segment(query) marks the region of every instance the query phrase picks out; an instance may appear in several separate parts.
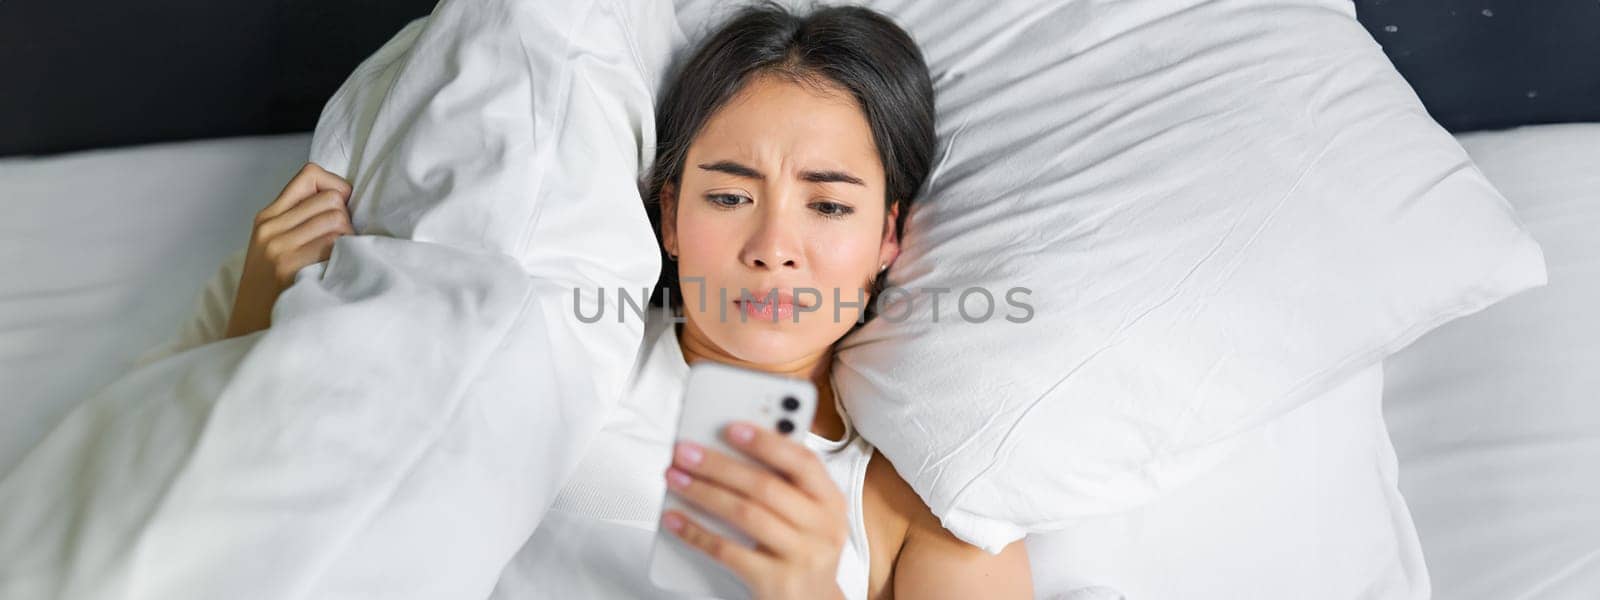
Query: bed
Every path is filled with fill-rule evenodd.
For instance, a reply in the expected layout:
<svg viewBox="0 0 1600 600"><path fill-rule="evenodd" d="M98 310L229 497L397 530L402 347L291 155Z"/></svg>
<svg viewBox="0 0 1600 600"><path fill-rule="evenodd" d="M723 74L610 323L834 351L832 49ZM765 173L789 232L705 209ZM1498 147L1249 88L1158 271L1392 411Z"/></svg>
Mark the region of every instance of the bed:
<svg viewBox="0 0 1600 600"><path fill-rule="evenodd" d="M1420 534L1434 593L1440 598L1578 598L1600 587L1600 477L1600 402L1600 319L1592 310L1600 297L1600 168L1600 124L1578 123L1465 134L1458 137L1545 249L1551 284L1434 331L1385 362L1385 414L1400 463L1401 486ZM180 325L219 262L247 240L251 218L304 161L310 135L286 134L159 144L0 161L0 254L11 268L0 286L0 418L0 474L5 472L75 404L131 367L141 352L162 341Z"/></svg>
<svg viewBox="0 0 1600 600"><path fill-rule="evenodd" d="M145 351L170 338L193 312L225 314L231 307L203 300L219 262L245 244L253 217L306 159L319 109L356 64L409 20L432 9L433 0L386 2L381 12L365 0L240 7L187 0L154 6L102 6L85 13L37 0L0 2L0 68L25 94L0 94L0 241L6 268L0 293L0 480L80 401L127 373ZM1381 432L1376 397L1381 384L1385 459L1398 458L1399 484L1410 519L1395 528L1420 538L1427 577L1407 595L1368 590L1358 597L1419 597L1460 598L1583 598L1600 587L1600 386L1600 319L1592 310L1600 298L1600 119L1593 32L1600 5L1568 0L1535 10L1492 1L1415 4L1357 0L1359 19L1440 124L1451 131L1516 210L1517 217L1544 248L1550 283L1437 329L1386 360L1368 398L1370 432ZM1273 527L1258 525L1221 544L1209 537L1229 525L1189 526L1169 512L1185 545L1161 548L1185 573L1155 571L1168 593L1129 593L1130 598L1196 597L1169 591L1195 584L1194 573L1217 565L1188 557L1248 545L1311 562L1327 557L1274 544ZM1038 596L1081 599L1084 584L1059 567L1073 556L1030 538ZM1234 571L1205 572L1215 597L1286 597L1262 590L1229 594L1229 585L1261 567L1234 556ZM1208 484L1214 498L1235 498L1252 488L1225 476ZM1292 463L1279 471L1328 488L1339 481ZM1337 430L1301 412L1300 431L1335 439ZM1303 504L1339 504L1340 496L1309 491ZM1296 570L1275 577L1305 586ZM75 35L39 36L36 31L70 31ZM1324 555L1349 549L1329 542Z"/></svg>

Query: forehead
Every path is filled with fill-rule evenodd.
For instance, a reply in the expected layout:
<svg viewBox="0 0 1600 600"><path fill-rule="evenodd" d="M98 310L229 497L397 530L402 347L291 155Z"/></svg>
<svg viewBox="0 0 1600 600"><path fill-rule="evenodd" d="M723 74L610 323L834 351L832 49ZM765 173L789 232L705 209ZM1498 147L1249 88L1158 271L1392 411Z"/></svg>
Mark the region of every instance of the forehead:
<svg viewBox="0 0 1600 600"><path fill-rule="evenodd" d="M689 161L732 160L759 163L763 169L781 169L785 172L823 168L848 169L864 179L881 183L883 171L865 114L849 92L839 87L796 82L788 78L774 75L760 75L752 79L731 99L711 116L689 149Z"/></svg>

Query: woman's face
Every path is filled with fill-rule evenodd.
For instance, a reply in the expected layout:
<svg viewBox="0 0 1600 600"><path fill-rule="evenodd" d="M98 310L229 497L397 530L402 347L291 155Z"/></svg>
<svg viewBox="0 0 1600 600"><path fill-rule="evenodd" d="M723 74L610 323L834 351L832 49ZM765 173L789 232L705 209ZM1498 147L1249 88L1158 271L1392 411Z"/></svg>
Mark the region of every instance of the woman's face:
<svg viewBox="0 0 1600 600"><path fill-rule="evenodd" d="M710 118L688 149L679 188L662 190L662 237L668 251L677 254L687 335L699 335L732 358L757 365L784 365L812 358L827 350L853 326L869 301L868 287L882 266L893 261L900 247L892 229L896 212L885 210L885 175L865 115L852 97L840 88L823 89L776 76L757 76ZM779 298L776 305L763 304L775 288ZM741 289L756 301L741 302Z"/></svg>

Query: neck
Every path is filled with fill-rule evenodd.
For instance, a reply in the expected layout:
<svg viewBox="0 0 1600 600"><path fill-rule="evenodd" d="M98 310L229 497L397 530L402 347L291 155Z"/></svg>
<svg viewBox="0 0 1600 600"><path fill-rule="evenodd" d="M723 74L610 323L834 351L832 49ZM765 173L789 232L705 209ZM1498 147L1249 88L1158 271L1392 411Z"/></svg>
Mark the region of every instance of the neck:
<svg viewBox="0 0 1600 600"><path fill-rule="evenodd" d="M843 421L835 406L831 381L832 350L831 346L789 362L778 364L755 363L741 359L723 350L708 339L690 320L674 326L679 327L677 338L681 352L687 364L693 365L701 361L710 361L751 370L811 381L817 389L817 406L811 432L830 440L840 440L844 434Z"/></svg>

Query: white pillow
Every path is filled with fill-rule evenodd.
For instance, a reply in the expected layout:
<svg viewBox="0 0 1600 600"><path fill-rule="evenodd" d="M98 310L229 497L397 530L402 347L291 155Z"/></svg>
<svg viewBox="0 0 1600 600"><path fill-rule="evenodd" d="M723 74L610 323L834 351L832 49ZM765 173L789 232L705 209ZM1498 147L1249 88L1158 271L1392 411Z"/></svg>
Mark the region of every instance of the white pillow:
<svg viewBox="0 0 1600 600"><path fill-rule="evenodd" d="M994 552L1028 532L1060 529L1083 517L1121 511L1159 497L1226 456L1230 437L1298 406L1437 326L1546 281L1540 251L1460 148L1430 117L1355 17L1348 0L1282 0L1235 3L1166 0L944 3L884 0L865 3L894 16L923 46L935 80L942 147L925 191L909 214L902 254L890 271L890 285L908 290L947 288L934 315L931 294L895 295L882 317L841 342L835 377L855 422L957 536ZM983 323L966 323L956 304L967 289L987 290L994 313ZM690 0L679 5L686 32L702 34L723 10ZM1020 299L1031 311L1009 305L1007 292L1016 286L1032 290ZM984 298L972 291L965 314L983 316Z"/></svg>
<svg viewBox="0 0 1600 600"><path fill-rule="evenodd" d="M1354 374L1338 386L1270 422L1238 436L1239 450L1204 475L1147 505L1114 514L1089 518L1064 530L1030 535L1027 541L1037 595L1044 597L1089 583L1113 588L1131 599L1237 600L1293 598L1299 600L1400 599L1426 600L1430 590L1429 574L1408 506L1399 491L1397 461L1381 415L1384 369L1380 362Z"/></svg>

